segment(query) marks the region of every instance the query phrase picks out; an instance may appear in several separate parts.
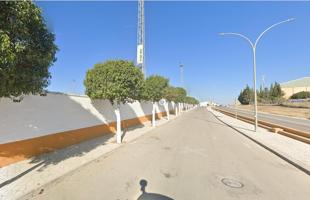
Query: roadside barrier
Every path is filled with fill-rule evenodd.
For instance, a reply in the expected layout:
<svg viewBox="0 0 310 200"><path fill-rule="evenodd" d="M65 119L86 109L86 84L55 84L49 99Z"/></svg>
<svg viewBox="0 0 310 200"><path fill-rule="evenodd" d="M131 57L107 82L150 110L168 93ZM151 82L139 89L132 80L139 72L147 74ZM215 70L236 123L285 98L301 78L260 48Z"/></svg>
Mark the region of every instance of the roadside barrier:
<svg viewBox="0 0 310 200"><path fill-rule="evenodd" d="M294 139L305 143L310 144L310 132L307 132L280 125L264 121L260 120L258 120L258 124L259 126L268 130L272 132L280 134ZM254 118L247 117L239 114L239 112L237 116L234 112L225 111L221 109L217 108L211 108L213 109L224 114L235 118L248 123L254 124Z"/></svg>

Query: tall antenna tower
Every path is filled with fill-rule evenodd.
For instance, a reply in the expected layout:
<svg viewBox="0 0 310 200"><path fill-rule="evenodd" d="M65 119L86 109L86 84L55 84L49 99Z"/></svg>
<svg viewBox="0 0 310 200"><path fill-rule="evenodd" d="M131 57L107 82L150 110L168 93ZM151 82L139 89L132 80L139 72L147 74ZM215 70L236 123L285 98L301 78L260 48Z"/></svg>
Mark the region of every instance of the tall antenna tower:
<svg viewBox="0 0 310 200"><path fill-rule="evenodd" d="M263 75L262 78L262 87L264 91L265 88L265 75Z"/></svg>
<svg viewBox="0 0 310 200"><path fill-rule="evenodd" d="M180 81L181 87L184 87L184 75L183 77L184 69L184 65L180 63L179 68L180 66Z"/></svg>
<svg viewBox="0 0 310 200"><path fill-rule="evenodd" d="M144 77L146 73L145 60L145 28L144 9L144 0L138 0L138 23L137 42L137 64L140 68L144 75Z"/></svg>

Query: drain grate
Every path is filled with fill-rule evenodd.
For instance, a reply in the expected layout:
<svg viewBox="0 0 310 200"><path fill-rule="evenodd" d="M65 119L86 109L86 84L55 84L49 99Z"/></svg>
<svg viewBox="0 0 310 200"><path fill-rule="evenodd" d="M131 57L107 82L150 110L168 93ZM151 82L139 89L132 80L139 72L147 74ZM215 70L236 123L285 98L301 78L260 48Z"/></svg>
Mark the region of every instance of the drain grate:
<svg viewBox="0 0 310 200"><path fill-rule="evenodd" d="M233 188L242 188L244 185L240 182L236 180L228 178L225 178L221 179L221 182L227 186Z"/></svg>

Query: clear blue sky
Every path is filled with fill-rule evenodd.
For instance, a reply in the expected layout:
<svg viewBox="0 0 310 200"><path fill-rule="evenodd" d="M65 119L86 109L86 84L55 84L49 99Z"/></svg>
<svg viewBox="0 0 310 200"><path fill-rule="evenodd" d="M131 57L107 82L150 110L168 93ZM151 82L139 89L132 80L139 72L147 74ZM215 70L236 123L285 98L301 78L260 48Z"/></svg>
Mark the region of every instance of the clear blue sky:
<svg viewBox="0 0 310 200"><path fill-rule="evenodd" d="M145 2L146 36L146 57L147 75L157 74L169 77L171 85L180 86L178 62L184 63L184 75L185 85L190 94L202 100L212 99L221 103L231 103L246 84L252 85L252 56L251 51L247 43L239 38L227 36L219 36L218 32L239 32L245 34L253 40L266 28L272 24L292 17L296 18L296 21L281 25L265 35L257 49L257 68L258 86L261 82L261 77L265 74L266 84L276 81L282 82L310 75L310 2L165 2ZM56 35L56 42L60 50L57 54L57 61L51 68L52 79L49 90L84 94L83 82L86 71L96 63L111 59L126 59L134 61L136 57L137 23L137 2L36 2L42 9L45 18L50 28Z"/></svg>

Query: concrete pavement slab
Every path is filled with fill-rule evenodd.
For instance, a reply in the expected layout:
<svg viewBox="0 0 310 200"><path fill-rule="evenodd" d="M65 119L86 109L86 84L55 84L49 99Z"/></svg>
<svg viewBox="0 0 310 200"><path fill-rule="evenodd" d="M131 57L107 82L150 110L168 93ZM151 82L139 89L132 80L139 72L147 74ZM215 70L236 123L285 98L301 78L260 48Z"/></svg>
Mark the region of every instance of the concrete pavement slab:
<svg viewBox="0 0 310 200"><path fill-rule="evenodd" d="M310 145L293 139L279 134L273 133L265 129L258 127L257 133L253 131L253 125L245 122L223 114L210 108L207 109L211 112L219 119L230 126L246 135L251 138L266 146L282 156L290 161L291 161L304 169L309 172L310 170Z"/></svg>

